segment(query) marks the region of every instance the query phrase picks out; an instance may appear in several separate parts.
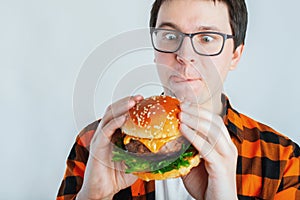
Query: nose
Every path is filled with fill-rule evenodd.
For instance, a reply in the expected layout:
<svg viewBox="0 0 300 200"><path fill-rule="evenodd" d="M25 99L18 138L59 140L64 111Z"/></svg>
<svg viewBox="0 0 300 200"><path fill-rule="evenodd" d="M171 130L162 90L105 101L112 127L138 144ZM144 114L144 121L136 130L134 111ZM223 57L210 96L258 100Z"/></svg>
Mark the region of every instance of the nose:
<svg viewBox="0 0 300 200"><path fill-rule="evenodd" d="M195 55L196 57L191 41L189 37L185 37L182 42L181 46L177 52L176 53L176 57L177 61L183 64L186 62L194 63L195 61Z"/></svg>

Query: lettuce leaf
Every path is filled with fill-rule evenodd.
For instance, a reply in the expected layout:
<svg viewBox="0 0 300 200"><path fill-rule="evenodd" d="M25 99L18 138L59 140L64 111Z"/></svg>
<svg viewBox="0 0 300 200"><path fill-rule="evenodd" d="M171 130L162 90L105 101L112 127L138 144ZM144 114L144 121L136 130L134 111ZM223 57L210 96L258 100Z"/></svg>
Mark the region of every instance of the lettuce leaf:
<svg viewBox="0 0 300 200"><path fill-rule="evenodd" d="M116 162L123 161L124 161L127 167L125 173L140 172L145 172L160 173L162 174L166 172L170 171L174 169L178 169L182 166L186 167L190 164L187 158L194 156L196 152L195 148L191 145L187 146L183 144L182 146L183 152L178 158L172 158L168 159L158 162L159 161L148 160L140 156L137 156L132 153L130 153L127 151L120 148L114 148L112 161Z"/></svg>

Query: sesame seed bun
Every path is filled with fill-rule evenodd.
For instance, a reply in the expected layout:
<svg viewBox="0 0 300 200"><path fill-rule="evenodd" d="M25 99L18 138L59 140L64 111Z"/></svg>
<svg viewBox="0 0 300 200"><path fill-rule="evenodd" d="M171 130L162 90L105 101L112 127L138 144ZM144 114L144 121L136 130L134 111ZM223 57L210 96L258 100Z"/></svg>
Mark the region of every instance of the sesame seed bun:
<svg viewBox="0 0 300 200"><path fill-rule="evenodd" d="M141 138L152 139L158 139L172 137L181 135L179 131L179 126L178 113L180 112L179 103L178 99L168 96L154 96L145 99L138 103L133 108L129 110L129 115L128 119L122 127L122 132L128 135Z"/></svg>

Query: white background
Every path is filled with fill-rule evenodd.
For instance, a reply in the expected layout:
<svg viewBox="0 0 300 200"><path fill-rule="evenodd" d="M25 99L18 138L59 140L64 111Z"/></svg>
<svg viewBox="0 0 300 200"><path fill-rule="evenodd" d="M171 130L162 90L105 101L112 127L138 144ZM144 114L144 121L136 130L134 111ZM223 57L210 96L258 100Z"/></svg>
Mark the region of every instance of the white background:
<svg viewBox="0 0 300 200"><path fill-rule="evenodd" d="M92 50L109 38L122 32L134 29L148 27L149 13L152 1L131 0L127 1L114 0L106 1L93 0L85 1L67 1L49 0L45 1L31 0L26 1L18 0L0 0L0 102L1 140L0 149L1 157L0 172L0 199L46 199L54 199L64 173L66 158L78 132L82 127L75 123L72 106L74 86L82 64ZM300 73L299 59L300 38L299 34L300 2L295 0L290 0L285 2L278 0L264 0L262 1L248 1L249 17L249 27L247 36L245 52L238 69L229 75L225 87L234 107L244 113L271 126L277 130L287 135L299 143L299 119L300 109L299 105L300 99L299 89L300 81L298 77ZM99 117L109 102L98 98L96 107ZM139 61L144 62L143 57L138 57Z"/></svg>

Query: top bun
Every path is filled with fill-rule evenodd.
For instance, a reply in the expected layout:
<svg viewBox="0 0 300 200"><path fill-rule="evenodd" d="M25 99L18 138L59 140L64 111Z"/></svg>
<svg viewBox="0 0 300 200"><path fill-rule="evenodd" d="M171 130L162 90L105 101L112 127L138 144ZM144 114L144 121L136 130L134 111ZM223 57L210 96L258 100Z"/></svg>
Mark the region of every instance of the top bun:
<svg viewBox="0 0 300 200"><path fill-rule="evenodd" d="M176 98L168 96L154 96L142 100L129 110L129 116L126 122L121 128L123 133L134 137L150 139L156 139L172 137L182 135L179 131L179 123L178 114L180 111L179 102Z"/></svg>

